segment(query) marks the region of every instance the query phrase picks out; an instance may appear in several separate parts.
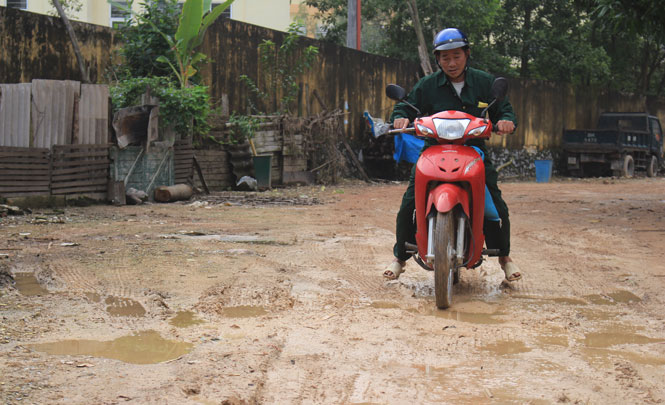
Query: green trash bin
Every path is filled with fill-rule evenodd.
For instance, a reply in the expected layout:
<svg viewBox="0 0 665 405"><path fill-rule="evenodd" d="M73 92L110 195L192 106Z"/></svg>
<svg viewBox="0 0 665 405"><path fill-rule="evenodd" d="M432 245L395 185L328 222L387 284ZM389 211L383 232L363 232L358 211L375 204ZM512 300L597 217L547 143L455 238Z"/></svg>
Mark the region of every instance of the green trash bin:
<svg viewBox="0 0 665 405"><path fill-rule="evenodd" d="M258 189L267 189L271 188L271 165L272 155L268 154L266 155L258 155L253 157L254 168L257 182Z"/></svg>

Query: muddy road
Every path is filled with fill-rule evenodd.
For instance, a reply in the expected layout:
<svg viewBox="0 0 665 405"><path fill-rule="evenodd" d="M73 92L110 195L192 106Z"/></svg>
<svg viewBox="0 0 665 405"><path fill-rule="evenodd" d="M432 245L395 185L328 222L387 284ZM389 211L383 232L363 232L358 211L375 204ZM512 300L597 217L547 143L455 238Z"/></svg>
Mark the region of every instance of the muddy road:
<svg viewBox="0 0 665 405"><path fill-rule="evenodd" d="M0 400L10 404L231 404L340 403L349 404L448 403L453 404L662 403L665 399L665 178L627 180L560 180L547 184L504 182L501 187L511 210L513 256L526 276L511 288L501 287L502 274L495 258L473 270L462 271L453 309L436 311L433 298L433 275L410 263L399 281L386 282L380 274L391 258L394 218L405 184L364 185L349 183L334 187L279 190L255 195L218 194L194 203L114 207L104 206L37 211L30 215L0 218L0 272L13 274L17 285L0 287Z"/></svg>

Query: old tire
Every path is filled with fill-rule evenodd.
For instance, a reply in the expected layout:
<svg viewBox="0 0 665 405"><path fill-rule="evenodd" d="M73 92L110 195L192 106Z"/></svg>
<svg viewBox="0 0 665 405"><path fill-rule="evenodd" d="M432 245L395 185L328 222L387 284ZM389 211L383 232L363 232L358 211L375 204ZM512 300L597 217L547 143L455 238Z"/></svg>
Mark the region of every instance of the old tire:
<svg viewBox="0 0 665 405"><path fill-rule="evenodd" d="M623 164L622 171L621 173L623 177L631 178L634 174L634 169L635 167L633 157L630 155L626 155L625 154Z"/></svg>
<svg viewBox="0 0 665 405"><path fill-rule="evenodd" d="M450 211L445 213L437 213L437 216L434 227L434 252L435 256L434 261L435 290L436 304L438 308L443 309L449 308L452 304L452 290L454 282L454 261L455 231L453 214Z"/></svg>
<svg viewBox="0 0 665 405"><path fill-rule="evenodd" d="M647 176L650 177L654 177L657 175L658 171L658 160L656 156L651 156L651 158L647 166Z"/></svg>

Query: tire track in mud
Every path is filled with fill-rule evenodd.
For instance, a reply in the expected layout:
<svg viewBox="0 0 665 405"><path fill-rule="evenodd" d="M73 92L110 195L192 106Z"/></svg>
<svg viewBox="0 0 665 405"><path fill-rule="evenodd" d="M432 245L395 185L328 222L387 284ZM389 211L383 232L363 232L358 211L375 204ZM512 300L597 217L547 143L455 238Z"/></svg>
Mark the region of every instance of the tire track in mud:
<svg viewBox="0 0 665 405"><path fill-rule="evenodd" d="M81 271L77 265L67 258L60 254L51 256L48 265L53 272L53 276L56 277L62 281L70 292L87 292L100 293L101 291L98 280L91 280L90 276L87 276Z"/></svg>
<svg viewBox="0 0 665 405"><path fill-rule="evenodd" d="M383 264L377 247L371 243L377 239L367 235L340 236L313 244L314 251L312 264L320 268L323 274L332 274L334 278L342 281L342 285L333 290L335 294L339 294L347 298L360 299L374 299L390 291L385 286L385 281L382 277L380 269Z"/></svg>

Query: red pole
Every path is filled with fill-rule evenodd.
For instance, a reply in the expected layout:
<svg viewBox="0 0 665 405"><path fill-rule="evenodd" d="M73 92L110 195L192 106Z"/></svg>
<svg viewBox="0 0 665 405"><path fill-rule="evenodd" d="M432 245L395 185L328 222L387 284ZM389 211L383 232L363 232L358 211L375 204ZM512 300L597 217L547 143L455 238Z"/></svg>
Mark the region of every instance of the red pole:
<svg viewBox="0 0 665 405"><path fill-rule="evenodd" d="M357 50L361 50L361 0L357 0L356 32L356 38Z"/></svg>

